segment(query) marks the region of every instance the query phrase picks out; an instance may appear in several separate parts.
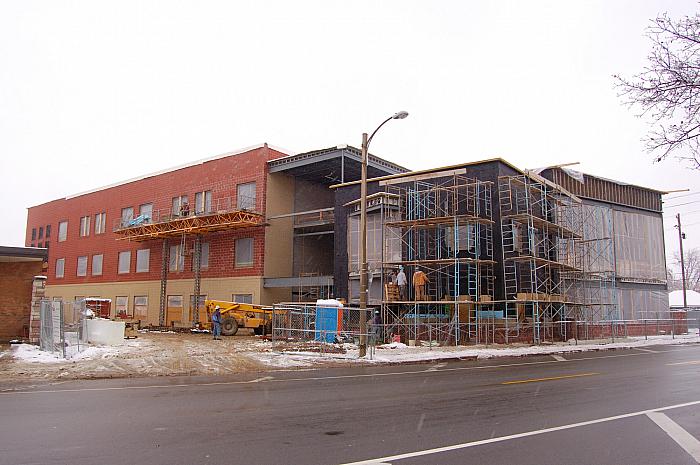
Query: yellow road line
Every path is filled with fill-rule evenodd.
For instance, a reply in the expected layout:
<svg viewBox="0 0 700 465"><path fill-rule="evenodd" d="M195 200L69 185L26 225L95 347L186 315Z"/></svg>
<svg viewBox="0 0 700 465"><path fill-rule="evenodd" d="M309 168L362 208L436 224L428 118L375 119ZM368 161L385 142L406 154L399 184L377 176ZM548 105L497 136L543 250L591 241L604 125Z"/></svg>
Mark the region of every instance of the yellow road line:
<svg viewBox="0 0 700 465"><path fill-rule="evenodd" d="M548 381L564 379L575 378L588 376L599 375L600 373L593 372L591 373L585 373L569 375L565 375L554 377L550 377L533 379L510 381L502 382L501 385L521 384L526 383Z"/></svg>
<svg viewBox="0 0 700 465"><path fill-rule="evenodd" d="M700 360L695 360L693 361L689 361L681 362L671 363L665 364L669 366L686 365L696 365L700 364Z"/></svg>

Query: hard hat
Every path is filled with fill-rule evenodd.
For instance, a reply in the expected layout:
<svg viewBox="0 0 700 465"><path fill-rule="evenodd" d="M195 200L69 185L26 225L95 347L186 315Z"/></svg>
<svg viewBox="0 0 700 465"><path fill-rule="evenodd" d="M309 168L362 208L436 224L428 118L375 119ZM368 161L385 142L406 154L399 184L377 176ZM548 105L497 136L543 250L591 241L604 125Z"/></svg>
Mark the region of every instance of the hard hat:
<svg viewBox="0 0 700 465"><path fill-rule="evenodd" d="M374 310L376 311L373 313L378 314L380 313L379 310Z"/></svg>
<svg viewBox="0 0 700 465"><path fill-rule="evenodd" d="M220 306L217 305L215 308L215 310L220 310Z"/></svg>

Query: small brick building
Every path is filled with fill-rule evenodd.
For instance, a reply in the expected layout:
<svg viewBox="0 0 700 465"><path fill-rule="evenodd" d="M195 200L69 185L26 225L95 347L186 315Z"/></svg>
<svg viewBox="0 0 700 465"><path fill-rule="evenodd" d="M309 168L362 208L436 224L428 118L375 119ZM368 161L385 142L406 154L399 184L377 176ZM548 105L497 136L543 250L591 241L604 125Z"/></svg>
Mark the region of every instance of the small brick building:
<svg viewBox="0 0 700 465"><path fill-rule="evenodd" d="M30 315L32 306L33 286L35 276L42 275L44 262L47 258L47 250L38 248L12 247L0 246L0 342L4 342L18 338L28 337L29 333Z"/></svg>

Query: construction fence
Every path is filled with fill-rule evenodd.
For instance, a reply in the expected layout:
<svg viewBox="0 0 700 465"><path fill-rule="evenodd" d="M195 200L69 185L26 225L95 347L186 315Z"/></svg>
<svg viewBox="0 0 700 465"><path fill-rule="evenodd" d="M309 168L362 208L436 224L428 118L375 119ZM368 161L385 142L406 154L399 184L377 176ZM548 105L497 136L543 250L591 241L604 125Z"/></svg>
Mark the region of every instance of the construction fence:
<svg viewBox="0 0 700 465"><path fill-rule="evenodd" d="M407 314L401 319L383 311L377 321L372 309L362 309L351 307L329 307L312 304L280 304L274 306L272 320L272 341L274 350L286 352L291 351L317 352L321 354L344 353L358 345L362 336L366 337L369 347L394 342L400 342L410 346L457 346L526 343L595 341L610 342L629 337L675 336L689 334L700 324L697 318L689 320L685 311L671 312L671 318L664 318L625 320L619 319L593 322L586 320L535 321L531 320L520 321L516 318L486 318L470 323L460 323L433 314L434 318ZM361 317L367 322L364 333L360 328Z"/></svg>
<svg viewBox="0 0 700 465"><path fill-rule="evenodd" d="M58 300L41 299L40 304L40 348L44 351L56 354L63 358L70 358L85 349L84 336L85 327L84 322L86 310L86 304L84 300L69 302Z"/></svg>

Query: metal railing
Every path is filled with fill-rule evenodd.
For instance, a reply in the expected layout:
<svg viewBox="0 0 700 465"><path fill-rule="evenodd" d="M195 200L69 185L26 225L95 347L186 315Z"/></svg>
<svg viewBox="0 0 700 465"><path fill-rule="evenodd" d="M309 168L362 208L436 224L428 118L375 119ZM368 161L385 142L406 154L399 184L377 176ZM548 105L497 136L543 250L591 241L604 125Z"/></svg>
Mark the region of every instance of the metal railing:
<svg viewBox="0 0 700 465"><path fill-rule="evenodd" d="M116 219L113 224L113 231L150 224L164 223L180 219L243 210L255 213L260 213L257 207L256 197L226 197L214 199L210 205L200 208L196 206L190 205L186 208L181 207L175 210L169 208L152 210L149 214L141 214L135 217L121 217Z"/></svg>

